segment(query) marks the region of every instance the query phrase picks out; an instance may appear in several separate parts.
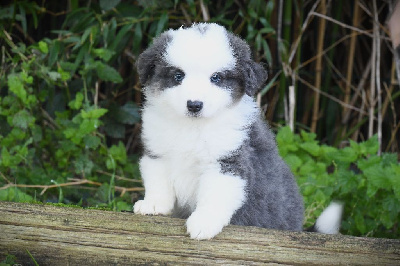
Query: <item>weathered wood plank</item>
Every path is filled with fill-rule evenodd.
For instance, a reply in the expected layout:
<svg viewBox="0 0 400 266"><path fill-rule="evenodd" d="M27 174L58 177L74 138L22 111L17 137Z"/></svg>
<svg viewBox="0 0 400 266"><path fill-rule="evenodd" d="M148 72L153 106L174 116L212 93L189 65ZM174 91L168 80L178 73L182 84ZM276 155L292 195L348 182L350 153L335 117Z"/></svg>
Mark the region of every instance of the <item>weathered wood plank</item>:
<svg viewBox="0 0 400 266"><path fill-rule="evenodd" d="M31 204L0 202L0 260L3 260L6 254L16 255L23 265L34 264L26 252L27 249L40 265L98 265L153 264L237 264L256 265L264 263L294 265L336 265L340 264L361 265L400 265L400 240L361 238L337 235L325 235L313 233L280 231L251 227L228 226L215 239L208 241L191 240L185 233L184 220L158 216L141 216L130 213L122 213Z"/></svg>

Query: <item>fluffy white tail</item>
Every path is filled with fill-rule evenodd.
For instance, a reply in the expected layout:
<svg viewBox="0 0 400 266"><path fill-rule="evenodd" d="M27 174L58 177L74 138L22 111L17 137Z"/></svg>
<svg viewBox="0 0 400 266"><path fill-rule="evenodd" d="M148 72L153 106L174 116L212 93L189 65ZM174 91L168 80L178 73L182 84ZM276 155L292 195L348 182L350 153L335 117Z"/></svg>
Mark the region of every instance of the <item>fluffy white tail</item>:
<svg viewBox="0 0 400 266"><path fill-rule="evenodd" d="M328 234L338 234L339 232L341 221L342 214L343 210L343 204L336 202L332 202L322 213L318 218L314 226L314 231L321 233Z"/></svg>

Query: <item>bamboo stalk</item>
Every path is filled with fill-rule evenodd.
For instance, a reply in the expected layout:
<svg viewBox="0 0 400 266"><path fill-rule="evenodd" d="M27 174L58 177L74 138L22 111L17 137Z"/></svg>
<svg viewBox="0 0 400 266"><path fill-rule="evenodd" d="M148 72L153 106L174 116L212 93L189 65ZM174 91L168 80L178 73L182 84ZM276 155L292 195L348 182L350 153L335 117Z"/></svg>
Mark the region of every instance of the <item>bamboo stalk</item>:
<svg viewBox="0 0 400 266"><path fill-rule="evenodd" d="M327 20L324 19L320 20L318 38L317 48L317 52L318 56L316 62L316 66L315 70L316 74L314 86L320 89L321 85L321 80L322 80L321 76L322 72L322 58L323 52L322 54L324 42L325 30L326 21ZM311 132L316 132L317 123L319 118L319 110L320 94L317 90L314 95L314 99L313 112L312 117ZM327 13L326 12L326 0L322 0L321 3L320 8L320 12L323 14Z"/></svg>
<svg viewBox="0 0 400 266"><path fill-rule="evenodd" d="M320 133L326 134L329 144L334 140L335 130L336 114L329 113L325 113L325 118L323 124L323 129L326 131ZM329 1L328 8L329 10L329 5L332 11L334 18L341 20L343 16L343 0L338 0L334 1ZM333 45L335 43L330 42L333 44L324 49L328 52L324 56L325 60L329 63L334 61L334 59L337 54L337 47ZM334 81L332 78L334 76L332 71L326 71L324 76L323 87L328 89L331 88ZM329 30L329 34L336 40L336 36L341 36L337 33L339 33L339 24L332 24ZM320 105L322 110L326 110L329 106L330 102L329 98L323 97Z"/></svg>
<svg viewBox="0 0 400 266"><path fill-rule="evenodd" d="M361 79L353 96L349 104L350 106L354 106L359 96L361 96L362 99L364 99L362 96L362 92L364 89L365 84L367 79L370 74L371 70L371 66L372 56L364 69ZM343 116L342 123L343 124L347 124L350 117L350 112L348 112Z"/></svg>
<svg viewBox="0 0 400 266"><path fill-rule="evenodd" d="M357 36L356 34L352 34L350 41L350 46L349 50L348 61L346 77L346 81L345 94L344 101L345 103L349 103L351 94L351 87L353 70L354 60L356 41ZM359 21L359 0L355 0L354 6L353 17L353 25L354 27L358 27ZM349 117L349 109L346 108L342 111L344 111L344 117ZM342 136L345 135L346 129L344 128L342 135Z"/></svg>

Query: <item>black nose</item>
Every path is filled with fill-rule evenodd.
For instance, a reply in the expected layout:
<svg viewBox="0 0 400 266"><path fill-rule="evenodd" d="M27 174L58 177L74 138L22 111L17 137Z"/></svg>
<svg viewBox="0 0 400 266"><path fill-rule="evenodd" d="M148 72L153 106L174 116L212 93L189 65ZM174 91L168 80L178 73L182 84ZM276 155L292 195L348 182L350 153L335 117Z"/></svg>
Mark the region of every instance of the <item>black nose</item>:
<svg viewBox="0 0 400 266"><path fill-rule="evenodd" d="M188 100L187 103L187 107L188 111L194 113L198 113L203 107L203 102L199 101L194 101Z"/></svg>

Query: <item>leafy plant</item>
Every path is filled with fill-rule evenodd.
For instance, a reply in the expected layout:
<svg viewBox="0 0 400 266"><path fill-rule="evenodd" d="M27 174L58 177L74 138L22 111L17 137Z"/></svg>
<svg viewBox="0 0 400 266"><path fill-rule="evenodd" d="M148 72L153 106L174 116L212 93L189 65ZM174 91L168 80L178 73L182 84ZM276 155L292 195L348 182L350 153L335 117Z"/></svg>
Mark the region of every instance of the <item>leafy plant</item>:
<svg viewBox="0 0 400 266"><path fill-rule="evenodd" d="M70 189L61 186L71 180L86 180L102 189L103 185L108 185L107 196L89 203L96 205L105 205L115 209L131 209L119 202L127 197L116 199L114 194L116 175L138 175L134 157L129 165L125 147L119 139L125 138L125 125L133 125L139 121L138 105L130 101L121 106L117 105L113 98L101 100L99 93L107 93L118 90L118 86L124 80L112 64L117 60L130 37L129 32L133 24L118 26L115 18L105 22L92 10L78 8L67 16L62 30L56 32L59 37L51 40L46 38L30 46L20 43L16 44L4 28L0 33L0 38L5 41L3 48L3 74L0 80L1 87L0 94L0 172L3 179L9 183L0 191L0 200L33 201L33 197L18 188L13 188L11 184L38 184L39 189L54 185L60 189L57 197L56 194L35 193L35 200L64 202L68 203L76 198L76 203L89 204L82 201L83 197ZM115 121L110 124L103 121ZM126 185L126 180L119 183Z"/></svg>
<svg viewBox="0 0 400 266"><path fill-rule="evenodd" d="M347 148L339 149L325 145L320 145L315 134L302 131L299 135L293 134L289 127L284 127L279 130L276 138L281 155L288 164L296 177L305 201L306 211L306 226L312 225L325 207L333 200L341 201L345 205L342 227L343 233L348 235L396 238L400 237L398 228L400 220L400 168L396 154L384 154L380 156L376 155L379 145L376 136L362 143L357 143L350 140Z"/></svg>

